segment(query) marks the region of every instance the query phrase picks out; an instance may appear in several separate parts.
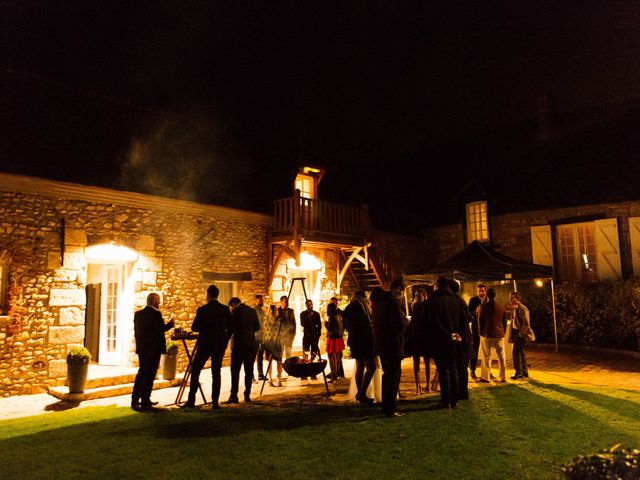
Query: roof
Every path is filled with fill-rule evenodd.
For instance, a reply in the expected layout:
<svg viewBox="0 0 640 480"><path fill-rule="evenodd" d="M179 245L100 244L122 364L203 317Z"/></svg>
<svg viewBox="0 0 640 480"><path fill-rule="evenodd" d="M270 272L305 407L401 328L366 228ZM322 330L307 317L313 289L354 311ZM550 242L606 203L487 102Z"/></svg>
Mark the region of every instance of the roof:
<svg viewBox="0 0 640 480"><path fill-rule="evenodd" d="M422 272L404 276L405 280L409 282L419 282L431 280L440 276L452 277L459 280L469 281L511 279L551 278L553 276L551 267L535 264L504 255L490 247L474 241L458 253L447 260Z"/></svg>

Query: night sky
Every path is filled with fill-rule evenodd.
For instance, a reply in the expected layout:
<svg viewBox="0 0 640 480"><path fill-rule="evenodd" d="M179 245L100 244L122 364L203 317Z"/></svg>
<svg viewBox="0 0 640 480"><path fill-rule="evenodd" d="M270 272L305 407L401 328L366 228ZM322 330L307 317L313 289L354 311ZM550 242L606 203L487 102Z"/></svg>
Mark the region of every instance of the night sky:
<svg viewBox="0 0 640 480"><path fill-rule="evenodd" d="M399 7L394 1L383 7L373 2L154 2L151 8L135 2L82 2L0 1L0 170L184 198L261 211L270 212L272 200L290 195L293 168L300 163L322 164L329 169L321 188L322 198L353 204L369 204L376 225L408 232L445 218L438 213L466 182L491 166L495 151L505 135L514 138L536 118L536 100L543 94L551 94L554 111L566 118L584 118L581 112L603 112L599 107L635 105L640 96L640 7L634 2L474 2L465 6ZM520 175L522 164L505 160L498 165L500 183ZM537 170L550 169L559 161L553 154Z"/></svg>

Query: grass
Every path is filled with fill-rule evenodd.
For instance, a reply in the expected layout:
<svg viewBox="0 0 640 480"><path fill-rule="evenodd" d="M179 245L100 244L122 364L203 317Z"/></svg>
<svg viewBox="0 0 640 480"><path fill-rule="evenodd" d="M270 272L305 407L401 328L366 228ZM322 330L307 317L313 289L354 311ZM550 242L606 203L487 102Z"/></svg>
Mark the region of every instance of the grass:
<svg viewBox="0 0 640 480"><path fill-rule="evenodd" d="M387 419L380 416L377 409L334 404L315 397L300 397L288 403L243 406L215 411L168 411L152 414L138 414L125 407L90 407L0 422L0 475L3 479L144 478L166 479L215 478L292 478L475 479L541 479L561 477L561 465L581 453L592 453L619 443L640 447L640 392L617 389L600 389L562 386L532 382L473 389L471 399L454 411L431 411L427 408L437 397L405 402L403 408L408 414L401 418Z"/></svg>

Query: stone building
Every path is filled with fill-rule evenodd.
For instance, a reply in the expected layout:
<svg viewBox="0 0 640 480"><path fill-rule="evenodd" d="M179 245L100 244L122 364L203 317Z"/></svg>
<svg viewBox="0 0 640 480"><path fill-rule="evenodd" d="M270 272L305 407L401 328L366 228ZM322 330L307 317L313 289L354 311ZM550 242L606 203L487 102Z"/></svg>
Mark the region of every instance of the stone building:
<svg viewBox="0 0 640 480"><path fill-rule="evenodd" d="M161 294L165 319L173 314L177 327L189 328L197 307L205 301L206 287L214 281L220 289L222 303L234 295L251 304L256 293L274 301L290 291L293 278L305 278L306 291L320 309L332 296L351 293L355 289L383 285L409 263L401 257L422 244L420 239L373 231L364 210L356 210L304 197L297 188L295 207L290 198L276 203L275 216L162 197L0 173L0 298L4 299L0 321L0 396L41 392L64 383L66 376L66 353L71 346L84 345L92 352L92 365L114 370L136 366L133 341L133 312L144 305L149 292ZM284 201L298 220L286 226L278 209ZM304 307L299 285L291 290L292 304L297 313ZM392 244L394 251L389 264L381 249ZM187 363L183 351L180 360L182 370ZM313 178L316 195L319 178Z"/></svg>

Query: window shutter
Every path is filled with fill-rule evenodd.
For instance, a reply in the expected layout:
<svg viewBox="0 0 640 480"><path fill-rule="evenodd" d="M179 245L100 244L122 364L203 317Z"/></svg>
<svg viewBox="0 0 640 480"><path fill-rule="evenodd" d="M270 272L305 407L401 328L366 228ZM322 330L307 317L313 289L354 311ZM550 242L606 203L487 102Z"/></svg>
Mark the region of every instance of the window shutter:
<svg viewBox="0 0 640 480"><path fill-rule="evenodd" d="M621 261L619 243L617 218L607 219L594 221L597 258L598 274L600 280L617 279L621 279Z"/></svg>
<svg viewBox="0 0 640 480"><path fill-rule="evenodd" d="M551 225L542 225L540 226L532 226L531 229L532 255L533 259L533 263L541 265L553 266L553 252L551 234Z"/></svg>
<svg viewBox="0 0 640 480"><path fill-rule="evenodd" d="M630 238L632 258L633 272L635 276L640 276L640 217L629 217L629 224Z"/></svg>

